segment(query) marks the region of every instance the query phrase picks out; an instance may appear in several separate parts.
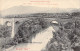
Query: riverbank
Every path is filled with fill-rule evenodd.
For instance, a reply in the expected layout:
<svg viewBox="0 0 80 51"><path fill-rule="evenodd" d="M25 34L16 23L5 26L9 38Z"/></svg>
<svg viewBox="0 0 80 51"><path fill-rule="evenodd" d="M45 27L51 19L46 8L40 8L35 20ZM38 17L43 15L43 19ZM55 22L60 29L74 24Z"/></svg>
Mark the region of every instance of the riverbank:
<svg viewBox="0 0 80 51"><path fill-rule="evenodd" d="M17 45L10 49L11 48L5 50L8 51L37 51L35 50L40 51L43 49L45 49L45 48L47 44L51 39L53 36L52 30L53 31L54 31L53 27L49 26L51 27L49 27L43 31L39 33L36 34L35 38L32 39L32 43L27 43L23 44L25 43L18 45ZM35 42L35 43L34 44L34 42Z"/></svg>

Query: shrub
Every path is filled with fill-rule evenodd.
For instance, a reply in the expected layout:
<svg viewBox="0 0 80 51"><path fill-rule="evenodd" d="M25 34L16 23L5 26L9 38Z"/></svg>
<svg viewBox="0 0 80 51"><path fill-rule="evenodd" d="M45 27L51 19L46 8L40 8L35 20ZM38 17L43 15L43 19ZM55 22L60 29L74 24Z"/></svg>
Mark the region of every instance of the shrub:
<svg viewBox="0 0 80 51"><path fill-rule="evenodd" d="M65 24L64 27L65 29L69 29L73 28L73 23L71 22L69 22Z"/></svg>
<svg viewBox="0 0 80 51"><path fill-rule="evenodd" d="M11 30L12 32L11 27L12 26L0 25L0 48L7 48L11 46L13 46L9 44L12 43L12 39L10 38L11 34Z"/></svg>
<svg viewBox="0 0 80 51"><path fill-rule="evenodd" d="M54 35L53 38L51 39L51 42L48 45L50 45L50 46L48 46L47 50L48 49L48 51L49 51L49 49L52 49L52 50L50 50L50 51L55 51L54 47L53 47L54 43L56 41L58 42L58 47L55 46L55 48L58 48L62 50L64 49L65 51L68 50L69 51L68 49L70 48L71 49L73 48L74 51L76 51L76 48L75 47L80 46L80 45L76 45L77 42L79 44L80 43L80 38L79 37L80 37L80 33L79 32L80 32L79 26L80 26L79 21L76 21L76 22L67 22L66 24L63 25L64 29L62 30L60 29L56 32L53 33ZM57 49L56 51L58 51ZM80 47L78 48L79 49ZM73 27L75 27L73 28ZM61 46L59 47L59 46ZM59 25L60 26L60 25ZM60 50L59 51L60 51Z"/></svg>
<svg viewBox="0 0 80 51"><path fill-rule="evenodd" d="M11 33L11 27L10 26L0 25L0 37L5 37L3 38L10 37Z"/></svg>

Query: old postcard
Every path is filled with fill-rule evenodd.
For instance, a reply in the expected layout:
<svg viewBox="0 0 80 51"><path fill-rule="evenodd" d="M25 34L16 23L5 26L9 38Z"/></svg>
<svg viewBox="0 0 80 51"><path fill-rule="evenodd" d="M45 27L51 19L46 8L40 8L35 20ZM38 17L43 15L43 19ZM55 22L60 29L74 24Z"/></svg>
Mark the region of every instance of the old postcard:
<svg viewBox="0 0 80 51"><path fill-rule="evenodd" d="M80 0L0 0L0 51L80 51Z"/></svg>

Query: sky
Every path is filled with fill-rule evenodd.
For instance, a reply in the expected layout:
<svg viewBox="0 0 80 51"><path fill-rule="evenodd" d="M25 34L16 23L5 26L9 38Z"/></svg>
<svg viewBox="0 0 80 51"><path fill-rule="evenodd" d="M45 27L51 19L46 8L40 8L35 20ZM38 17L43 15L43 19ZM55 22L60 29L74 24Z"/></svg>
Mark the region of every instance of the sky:
<svg viewBox="0 0 80 51"><path fill-rule="evenodd" d="M41 7L45 7L58 8L80 8L80 0L0 0L0 11L7 9L11 7L22 5L25 6L34 6Z"/></svg>

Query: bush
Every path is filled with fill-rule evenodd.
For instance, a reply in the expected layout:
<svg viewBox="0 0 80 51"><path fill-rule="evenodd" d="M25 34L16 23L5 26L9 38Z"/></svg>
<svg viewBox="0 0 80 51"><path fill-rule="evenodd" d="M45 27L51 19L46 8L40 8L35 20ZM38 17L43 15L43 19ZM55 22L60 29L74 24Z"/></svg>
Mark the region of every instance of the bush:
<svg viewBox="0 0 80 51"><path fill-rule="evenodd" d="M8 48L12 46L12 44L11 44L13 41L14 40L9 37L5 37L7 38L0 38L0 47L3 48Z"/></svg>
<svg viewBox="0 0 80 51"><path fill-rule="evenodd" d="M70 29L74 27L72 26L74 26L72 22L69 22L65 24L64 27L66 29Z"/></svg>
<svg viewBox="0 0 80 51"><path fill-rule="evenodd" d="M12 36L11 35L11 27L10 26L0 25L0 37L4 37L4 38Z"/></svg>
<svg viewBox="0 0 80 51"><path fill-rule="evenodd" d="M11 27L12 26L0 25L0 48L7 48L11 46L13 46L9 44L12 43L12 39L10 38L11 34L11 30L12 32Z"/></svg>
<svg viewBox="0 0 80 51"><path fill-rule="evenodd" d="M80 46L80 45L76 45L77 42L79 44L80 43L80 38L79 37L80 37L80 29L79 29L79 26L80 26L79 21L76 21L76 22L67 22L66 24L63 25L64 29L63 30L60 29L56 32L53 33L54 35L53 38L51 39L51 42L48 44L48 48L47 47L48 51L49 51L49 49L52 49L52 50L50 50L50 51L55 51L55 48L61 49L61 51L64 49L66 51L67 50L70 48L71 49L73 48L74 51L76 51L76 48L73 47L77 47L77 46ZM55 46L53 46L55 41L57 41L58 42L58 47ZM57 49L56 51L58 51ZM78 49L80 48L80 47ZM60 26L60 25L59 26ZM49 46L50 45L50 46ZM60 46L60 47L59 47ZM55 47L55 48L54 48ZM60 50L59 50L60 51Z"/></svg>
<svg viewBox="0 0 80 51"><path fill-rule="evenodd" d="M80 29L80 21L76 21L76 28Z"/></svg>

